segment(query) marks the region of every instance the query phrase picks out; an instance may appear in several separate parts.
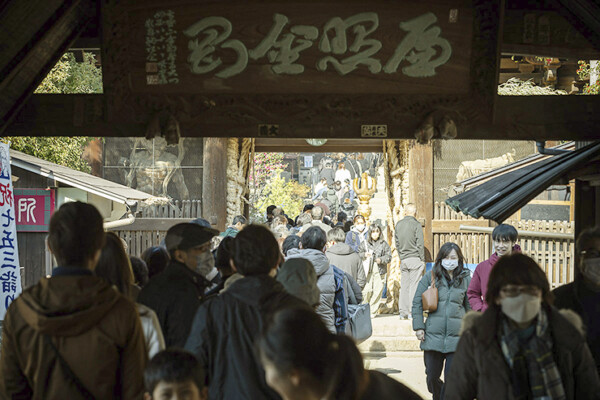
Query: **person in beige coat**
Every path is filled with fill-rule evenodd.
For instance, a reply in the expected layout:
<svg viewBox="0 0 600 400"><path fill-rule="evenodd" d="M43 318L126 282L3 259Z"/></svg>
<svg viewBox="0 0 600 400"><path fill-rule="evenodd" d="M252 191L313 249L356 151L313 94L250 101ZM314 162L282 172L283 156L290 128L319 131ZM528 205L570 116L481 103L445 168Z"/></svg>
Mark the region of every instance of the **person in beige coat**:
<svg viewBox="0 0 600 400"><path fill-rule="evenodd" d="M533 259L518 253L500 258L490 275L486 297L489 307L484 313L472 312L465 316L462 333L446 383L445 400L496 399L552 399L583 400L599 399L600 382L593 358L584 338L581 320L574 312L559 311L551 305L552 297L546 275Z"/></svg>

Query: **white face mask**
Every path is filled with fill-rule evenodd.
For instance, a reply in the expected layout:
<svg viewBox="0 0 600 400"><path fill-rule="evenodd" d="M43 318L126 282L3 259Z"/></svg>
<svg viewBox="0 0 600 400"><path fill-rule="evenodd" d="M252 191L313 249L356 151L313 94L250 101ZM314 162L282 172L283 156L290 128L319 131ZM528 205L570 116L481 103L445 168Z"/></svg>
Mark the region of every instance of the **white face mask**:
<svg viewBox="0 0 600 400"><path fill-rule="evenodd" d="M361 232L363 232L365 228L365 225L363 224L360 224L356 225L357 230Z"/></svg>
<svg viewBox="0 0 600 400"><path fill-rule="evenodd" d="M206 277L214 269L215 261L214 257L210 251L206 251L196 257L197 266L196 267L196 272L204 277Z"/></svg>
<svg viewBox="0 0 600 400"><path fill-rule="evenodd" d="M457 268L458 264L458 260L452 259L442 259L441 262L442 267L449 271L452 271Z"/></svg>
<svg viewBox="0 0 600 400"><path fill-rule="evenodd" d="M512 320L517 323L526 323L532 321L538 314L541 308L541 297L535 296L528 294L522 293L515 297L506 297L501 300L501 308L503 313Z"/></svg>
<svg viewBox="0 0 600 400"><path fill-rule="evenodd" d="M600 285L600 258L593 258L589 259L583 259L583 267L581 271L585 278L590 281L597 285Z"/></svg>

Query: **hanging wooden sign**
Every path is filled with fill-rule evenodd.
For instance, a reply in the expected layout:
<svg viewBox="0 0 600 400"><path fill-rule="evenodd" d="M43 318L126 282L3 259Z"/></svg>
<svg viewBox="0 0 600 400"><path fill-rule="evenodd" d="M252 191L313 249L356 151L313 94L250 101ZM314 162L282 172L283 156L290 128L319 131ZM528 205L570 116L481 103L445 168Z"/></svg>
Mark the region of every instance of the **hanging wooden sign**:
<svg viewBox="0 0 600 400"><path fill-rule="evenodd" d="M469 93L473 12L468 0L402 1L377 0L369 2L331 0L323 2L265 1L240 2L188 1L140 1L126 0L104 5L104 64L105 82L123 81L132 93L157 94L202 94L206 93L281 94L325 93L330 94L456 94ZM111 86L105 84L106 91L110 94Z"/></svg>

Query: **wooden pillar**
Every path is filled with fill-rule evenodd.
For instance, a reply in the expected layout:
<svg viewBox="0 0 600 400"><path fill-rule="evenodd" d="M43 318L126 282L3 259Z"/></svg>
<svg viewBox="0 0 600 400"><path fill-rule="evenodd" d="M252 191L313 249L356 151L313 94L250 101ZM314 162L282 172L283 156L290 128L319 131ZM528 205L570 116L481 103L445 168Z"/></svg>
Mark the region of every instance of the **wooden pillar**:
<svg viewBox="0 0 600 400"><path fill-rule="evenodd" d="M203 143L203 168L202 191L202 216L210 222L213 228L223 231L229 222L226 220L227 216L227 138L204 138Z"/></svg>
<svg viewBox="0 0 600 400"><path fill-rule="evenodd" d="M431 143L425 145L415 144L410 151L409 158L409 196L410 202L416 204L417 214L417 219L424 222L424 228L423 228L425 248L425 257L426 261L432 261L434 256L433 251L433 237L432 226L434 199L433 195L434 191L433 180L433 148Z"/></svg>
<svg viewBox="0 0 600 400"><path fill-rule="evenodd" d="M590 185L590 182L578 179L575 179L574 191L575 203L574 219L575 225L575 239L584 230L600 224L600 187ZM579 149L592 142L576 142L576 149ZM575 253L575 265L579 265L579 254ZM579 269L575 267L575 275L579 274Z"/></svg>

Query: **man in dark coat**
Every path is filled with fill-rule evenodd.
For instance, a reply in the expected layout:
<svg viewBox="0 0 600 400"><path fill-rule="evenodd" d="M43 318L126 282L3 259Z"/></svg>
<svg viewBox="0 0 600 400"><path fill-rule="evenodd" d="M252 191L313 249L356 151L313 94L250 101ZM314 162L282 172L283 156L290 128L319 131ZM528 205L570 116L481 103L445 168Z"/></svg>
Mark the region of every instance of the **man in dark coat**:
<svg viewBox="0 0 600 400"><path fill-rule="evenodd" d="M286 292L282 285L273 278L280 261L280 254L277 242L273 235L267 228L257 225L249 225L237 235L233 242L232 261L238 273L245 276L235 282L219 295L207 299L197 310L189 337L184 348L196 355L201 365L208 373L209 399L234 399L238 400L271 399L280 398L266 383L264 370L254 351L254 340L261 332L272 314L281 309L288 307L310 308L306 303Z"/></svg>
<svg viewBox="0 0 600 400"><path fill-rule="evenodd" d="M210 282L202 275L202 271L212 271L214 267L214 258L210 250L212 237L218 234L217 230L191 223L182 223L174 226L167 231L165 243L171 259L164 271L152 278L139 294L138 301L154 310L158 316L167 347L183 347L188 336L195 313Z"/></svg>
<svg viewBox="0 0 600 400"><path fill-rule="evenodd" d="M587 330L586 339L595 361L597 370L600 374L600 226L582 232L577 240L576 249L580 256L580 262L573 282L559 287L553 291L555 298L554 305L560 309L569 309L574 311L582 318Z"/></svg>

